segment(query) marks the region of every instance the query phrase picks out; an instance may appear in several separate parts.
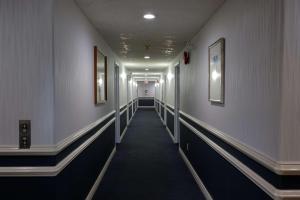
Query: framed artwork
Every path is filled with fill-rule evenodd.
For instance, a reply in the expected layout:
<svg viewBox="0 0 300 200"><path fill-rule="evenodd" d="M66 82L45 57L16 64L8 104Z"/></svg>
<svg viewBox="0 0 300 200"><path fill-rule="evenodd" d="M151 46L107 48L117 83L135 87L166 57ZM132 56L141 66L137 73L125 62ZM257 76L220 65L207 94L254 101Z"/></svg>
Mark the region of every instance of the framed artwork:
<svg viewBox="0 0 300 200"><path fill-rule="evenodd" d="M216 103L224 104L224 92L225 76L224 78L225 72L225 39L221 38L209 47L209 93L208 97L209 101Z"/></svg>
<svg viewBox="0 0 300 200"><path fill-rule="evenodd" d="M97 47L96 45L94 48L94 100L96 105L104 103L107 101L107 57L102 54Z"/></svg>

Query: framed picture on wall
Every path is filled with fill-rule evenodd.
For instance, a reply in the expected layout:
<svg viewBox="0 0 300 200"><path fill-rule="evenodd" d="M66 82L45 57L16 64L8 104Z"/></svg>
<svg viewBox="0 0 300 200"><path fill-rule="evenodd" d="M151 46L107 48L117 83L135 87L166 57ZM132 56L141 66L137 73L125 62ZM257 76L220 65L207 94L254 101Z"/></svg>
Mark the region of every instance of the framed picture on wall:
<svg viewBox="0 0 300 200"><path fill-rule="evenodd" d="M103 55L97 47L96 45L94 48L94 101L96 105L104 103L107 101L107 57Z"/></svg>
<svg viewBox="0 0 300 200"><path fill-rule="evenodd" d="M209 87L208 98L210 102L224 104L224 94L225 76L224 78L225 72L225 39L221 38L209 47Z"/></svg>

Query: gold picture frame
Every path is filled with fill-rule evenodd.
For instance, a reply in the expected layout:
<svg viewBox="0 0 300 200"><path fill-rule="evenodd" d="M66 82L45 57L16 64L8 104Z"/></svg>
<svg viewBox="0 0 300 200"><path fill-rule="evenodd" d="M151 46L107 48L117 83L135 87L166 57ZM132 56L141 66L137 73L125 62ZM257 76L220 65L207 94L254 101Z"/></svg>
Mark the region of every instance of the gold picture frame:
<svg viewBox="0 0 300 200"><path fill-rule="evenodd" d="M94 46L94 103L97 105L101 104L106 103L107 99L107 57L96 47L98 46Z"/></svg>

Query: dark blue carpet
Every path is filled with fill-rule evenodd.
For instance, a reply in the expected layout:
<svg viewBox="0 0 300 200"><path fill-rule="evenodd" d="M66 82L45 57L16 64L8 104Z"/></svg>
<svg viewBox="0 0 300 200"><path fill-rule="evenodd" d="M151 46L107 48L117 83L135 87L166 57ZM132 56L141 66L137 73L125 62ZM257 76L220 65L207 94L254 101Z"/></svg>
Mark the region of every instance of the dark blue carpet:
<svg viewBox="0 0 300 200"><path fill-rule="evenodd" d="M172 143L172 141L155 111L151 110L139 109L136 113L121 144L117 146L117 151L94 197L94 200L200 200L205 199L179 154L177 146Z"/></svg>

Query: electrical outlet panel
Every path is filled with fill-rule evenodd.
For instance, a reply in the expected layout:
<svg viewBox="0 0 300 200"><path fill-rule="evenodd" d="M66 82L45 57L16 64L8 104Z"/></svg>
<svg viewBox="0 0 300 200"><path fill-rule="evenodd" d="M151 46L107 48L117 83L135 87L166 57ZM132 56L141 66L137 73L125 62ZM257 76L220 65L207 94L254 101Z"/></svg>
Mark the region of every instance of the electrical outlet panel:
<svg viewBox="0 0 300 200"><path fill-rule="evenodd" d="M19 123L19 148L22 149L29 149L31 145L31 124L30 120L20 120Z"/></svg>

